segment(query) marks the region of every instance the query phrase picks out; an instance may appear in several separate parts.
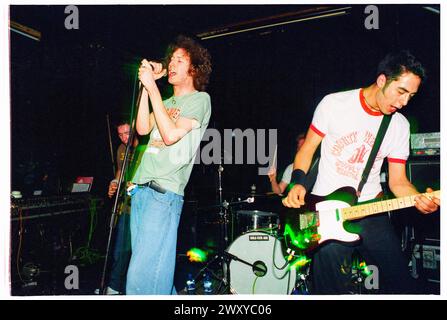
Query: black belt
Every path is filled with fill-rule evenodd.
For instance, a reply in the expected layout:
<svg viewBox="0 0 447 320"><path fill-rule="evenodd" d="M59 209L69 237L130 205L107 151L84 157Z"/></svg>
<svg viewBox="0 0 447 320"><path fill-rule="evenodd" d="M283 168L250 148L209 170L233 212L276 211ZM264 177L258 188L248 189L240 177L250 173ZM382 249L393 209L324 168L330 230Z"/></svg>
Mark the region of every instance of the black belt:
<svg viewBox="0 0 447 320"><path fill-rule="evenodd" d="M139 187L149 187L158 192L163 194L166 193L167 190L160 186L160 185L153 180L143 184L138 184Z"/></svg>

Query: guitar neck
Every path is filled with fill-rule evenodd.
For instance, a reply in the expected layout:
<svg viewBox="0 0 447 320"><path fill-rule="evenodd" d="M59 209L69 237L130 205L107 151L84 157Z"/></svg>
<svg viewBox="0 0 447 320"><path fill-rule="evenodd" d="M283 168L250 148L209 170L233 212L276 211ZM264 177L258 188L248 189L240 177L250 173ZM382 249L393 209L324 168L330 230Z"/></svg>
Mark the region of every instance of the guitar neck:
<svg viewBox="0 0 447 320"><path fill-rule="evenodd" d="M364 217L400 209L411 207L415 205L415 198L421 194L414 195L376 202L363 204L358 205L341 209L341 213L344 220L352 220L359 219ZM429 198L439 197L440 192L439 190L431 193L426 193L422 194Z"/></svg>

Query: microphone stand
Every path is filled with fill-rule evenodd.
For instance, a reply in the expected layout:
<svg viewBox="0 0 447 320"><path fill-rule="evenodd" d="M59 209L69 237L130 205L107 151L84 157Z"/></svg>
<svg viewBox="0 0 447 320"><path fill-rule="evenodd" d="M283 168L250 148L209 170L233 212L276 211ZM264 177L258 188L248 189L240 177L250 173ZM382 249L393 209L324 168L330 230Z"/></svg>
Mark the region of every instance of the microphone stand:
<svg viewBox="0 0 447 320"><path fill-rule="evenodd" d="M221 232L220 241L221 251L223 251L221 247L226 248L228 244L228 230L227 225L228 221L227 212L228 206L225 206L223 201L222 190L223 192L222 183L222 173L224 170L223 166L220 163L217 172L218 170L218 182L219 204L219 213L218 213L222 223L221 224Z"/></svg>
<svg viewBox="0 0 447 320"><path fill-rule="evenodd" d="M131 115L131 127L129 139L127 144L124 158L118 182L118 186L116 192L116 194L109 225L109 231L106 250L105 259L103 267L100 285L100 294L105 295L105 278L108 264L108 260L111 244L112 237L114 229L115 220L117 215L117 211L121 190L122 183L124 179L128 165L128 160L131 148L134 140L135 132L135 118ZM140 82L138 95L136 104L133 108L138 112L143 89L144 87ZM126 195L126 188L124 188L124 198Z"/></svg>

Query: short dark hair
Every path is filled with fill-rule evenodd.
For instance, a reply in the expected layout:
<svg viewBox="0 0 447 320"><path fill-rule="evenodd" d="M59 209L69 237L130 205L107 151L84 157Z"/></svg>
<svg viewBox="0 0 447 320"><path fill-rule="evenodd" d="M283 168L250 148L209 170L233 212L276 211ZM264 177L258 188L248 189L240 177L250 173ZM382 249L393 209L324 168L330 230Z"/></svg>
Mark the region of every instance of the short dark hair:
<svg viewBox="0 0 447 320"><path fill-rule="evenodd" d="M120 120L116 123L115 127L117 128L124 125L129 125L130 127L130 124L128 120Z"/></svg>
<svg viewBox="0 0 447 320"><path fill-rule="evenodd" d="M199 91L204 91L209 81L209 77L211 73L212 69L211 62L211 57L207 49L206 49L193 39L183 35L179 35L174 42L170 44L167 50L164 60L165 66L167 67L174 52L178 49L184 49L189 55L191 61L191 65L194 71L193 75L194 83L194 87Z"/></svg>
<svg viewBox="0 0 447 320"><path fill-rule="evenodd" d="M386 55L384 59L379 63L377 70L377 76L384 74L387 79L387 83L395 80L405 73L410 72L418 76L421 80L422 83L426 77L426 72L420 61L417 60L416 57L407 50L402 50L398 52L393 52Z"/></svg>

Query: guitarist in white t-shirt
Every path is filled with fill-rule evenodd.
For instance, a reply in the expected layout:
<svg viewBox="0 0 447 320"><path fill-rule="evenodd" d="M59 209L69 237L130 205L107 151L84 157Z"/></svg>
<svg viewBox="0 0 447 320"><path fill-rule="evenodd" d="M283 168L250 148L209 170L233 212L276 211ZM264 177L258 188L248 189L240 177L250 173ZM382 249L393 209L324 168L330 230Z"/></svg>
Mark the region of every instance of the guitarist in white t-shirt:
<svg viewBox="0 0 447 320"><path fill-rule="evenodd" d="M321 155L316 182L311 195L326 196L343 187L350 187L356 191L376 137L383 115L393 115L389 126L366 182L359 197L359 203L376 198L382 191L380 183L380 169L385 158L387 158L389 175L389 188L396 197L413 196L414 205L423 215L437 211L440 205L440 198L428 195L419 195L419 192L406 176L406 163L409 153L409 124L405 117L399 112L418 91L425 75L424 68L408 50L387 55L379 64L375 82L365 88L331 94L324 97L316 109L304 143L296 155L291 181L294 185L283 202L286 207L298 208L304 205L307 192L303 184L314 154L321 142ZM408 285L410 278L406 268L407 263L400 249L399 241L393 232L388 215L382 214L355 221L349 226L359 231L362 241L351 244L329 241L314 251L312 267L312 292L316 294L343 294L352 292L351 279L351 268L346 269L359 252L368 265L377 265L379 273L379 293L407 293L411 290ZM428 194L434 191L427 187Z"/></svg>

